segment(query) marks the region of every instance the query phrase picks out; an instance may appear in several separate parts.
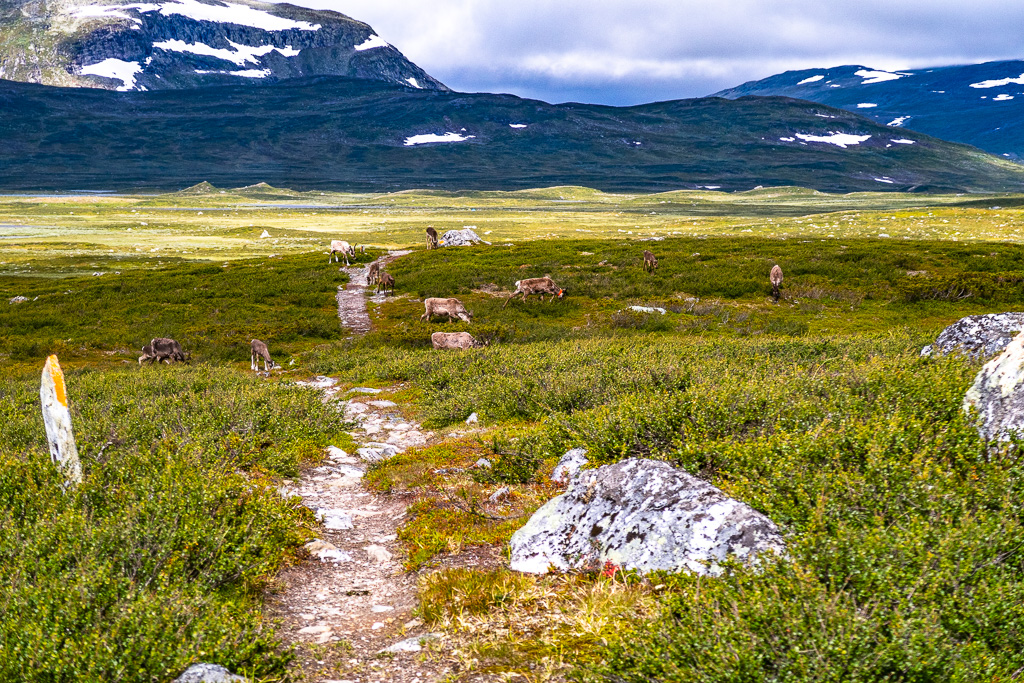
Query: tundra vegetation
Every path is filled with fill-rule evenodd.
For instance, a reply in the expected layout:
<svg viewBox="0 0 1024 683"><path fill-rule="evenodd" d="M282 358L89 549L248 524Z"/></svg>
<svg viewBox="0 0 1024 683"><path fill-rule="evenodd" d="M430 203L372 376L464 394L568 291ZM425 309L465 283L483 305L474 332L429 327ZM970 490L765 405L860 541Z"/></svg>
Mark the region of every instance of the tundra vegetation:
<svg viewBox="0 0 1024 683"><path fill-rule="evenodd" d="M458 645L434 656L456 658L464 673L517 674L530 680L625 681L1012 681L1024 666L1024 469L1018 443L985 444L960 406L982 360L918 355L944 326L967 314L1024 309L1024 200L1016 197L828 196L799 190L613 197L573 187L521 193L411 193L316 198L263 188L261 195L211 190L159 197L4 198L0 219L13 238L0 242L0 417L0 680L168 680L194 660L215 661L261 681L287 680L290 654L261 613L261 598L278 567L294 558L316 524L305 508L276 494L279 482L320 459L323 445L348 445L340 414L288 380L328 373L351 385L406 386L395 396L446 441L402 454L370 470L367 485L414 501L400 532L408 570L420 572L421 617ZM500 567L440 569L444 556L491 547L496 555L529 513L560 490L546 479L559 455L578 445L596 466L634 456L658 458L684 468L771 517L786 535L790 555L754 570L735 565L722 578L624 573L614 566L568 575L522 576ZM331 238L377 245L354 260L368 263L390 245L418 248L388 265L404 292L371 306L375 330L353 340L338 326L333 295L346 276L323 262ZM82 486L65 495L48 456L37 398L42 359L55 351L64 365L84 476ZM156 336L177 338L193 355L192 365L137 367L138 350ZM501 308L516 281L550 273L567 298ZM471 224L494 245L426 250L426 221L440 229ZM473 311L473 324L420 321L426 297L456 297ZM284 370L263 380L245 366L253 337L266 341ZM489 346L437 354L429 338L434 331L468 331ZM774 262L786 273L786 287L774 305L768 275ZM655 272L642 271L643 238L657 236ZM633 312L631 305L662 307L667 314ZM319 202L330 208L275 208ZM463 423L475 411L480 432Z"/></svg>

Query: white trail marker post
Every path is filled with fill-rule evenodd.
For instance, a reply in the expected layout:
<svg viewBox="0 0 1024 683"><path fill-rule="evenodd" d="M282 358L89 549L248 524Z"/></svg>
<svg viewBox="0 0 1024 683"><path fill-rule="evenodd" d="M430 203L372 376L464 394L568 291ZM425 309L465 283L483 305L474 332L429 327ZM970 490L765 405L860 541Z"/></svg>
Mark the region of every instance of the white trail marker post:
<svg viewBox="0 0 1024 683"><path fill-rule="evenodd" d="M81 467L73 434L70 413L68 407L64 377L56 355L51 355L47 359L43 369L40 393L42 411L51 457L64 476L66 488L79 484L82 478Z"/></svg>

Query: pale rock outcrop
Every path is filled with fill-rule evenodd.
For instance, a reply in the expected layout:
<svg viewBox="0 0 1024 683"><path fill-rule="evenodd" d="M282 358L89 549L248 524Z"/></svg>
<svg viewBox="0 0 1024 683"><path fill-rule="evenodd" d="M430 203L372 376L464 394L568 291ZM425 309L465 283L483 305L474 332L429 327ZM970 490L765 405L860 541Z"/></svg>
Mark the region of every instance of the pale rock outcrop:
<svg viewBox="0 0 1024 683"><path fill-rule="evenodd" d="M1019 332L1024 329L1024 312L1007 312L1003 313L967 316L947 327L941 332L934 343L923 348L921 352L922 356L942 355L954 352L959 352L974 358L991 356L1002 352Z"/></svg>
<svg viewBox="0 0 1024 683"><path fill-rule="evenodd" d="M730 498L710 484L663 462L633 458L578 474L565 493L542 506L511 539L511 569L532 573L546 573L551 566L558 570L600 566L609 561L622 569L679 571L688 570L698 574L718 574L717 564L731 556L748 562L764 552L785 553L784 542L773 522L746 504Z"/></svg>
<svg viewBox="0 0 1024 683"><path fill-rule="evenodd" d="M197 663L188 667L173 683L247 683L248 679L231 673L229 670L222 666L208 663Z"/></svg>
<svg viewBox="0 0 1024 683"><path fill-rule="evenodd" d="M550 479L554 482L562 484L568 484L580 471L588 462L586 455L587 451L583 448L573 448L566 452L559 461L552 472Z"/></svg>
<svg viewBox="0 0 1024 683"><path fill-rule="evenodd" d="M963 405L965 411L976 410L980 419L978 427L979 434L987 440L1008 440L1013 433L1024 437L1024 388L1020 387L1024 379L1024 335L1018 335L999 356L986 363L965 395Z"/></svg>
<svg viewBox="0 0 1024 683"><path fill-rule="evenodd" d="M445 232L440 240L442 245L447 247L458 246L469 246L480 243L489 245L492 243L481 239L471 228L467 227L460 230L450 230Z"/></svg>

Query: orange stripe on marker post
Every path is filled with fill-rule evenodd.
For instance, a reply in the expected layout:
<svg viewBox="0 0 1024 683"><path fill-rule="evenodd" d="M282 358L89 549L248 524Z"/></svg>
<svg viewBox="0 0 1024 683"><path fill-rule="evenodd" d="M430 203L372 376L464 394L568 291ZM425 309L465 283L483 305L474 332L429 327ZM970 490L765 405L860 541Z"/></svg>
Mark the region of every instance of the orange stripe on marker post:
<svg viewBox="0 0 1024 683"><path fill-rule="evenodd" d="M57 355L51 355L47 358L46 365L53 379L56 398L63 406L67 407L67 401L64 375L59 363Z"/></svg>

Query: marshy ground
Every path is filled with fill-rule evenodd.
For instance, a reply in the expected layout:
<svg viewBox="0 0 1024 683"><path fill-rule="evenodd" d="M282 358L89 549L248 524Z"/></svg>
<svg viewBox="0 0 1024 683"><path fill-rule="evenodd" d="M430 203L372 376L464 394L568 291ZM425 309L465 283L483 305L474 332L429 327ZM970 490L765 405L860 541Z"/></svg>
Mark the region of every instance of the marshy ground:
<svg viewBox="0 0 1024 683"><path fill-rule="evenodd" d="M325 195L258 188L241 191L207 189L152 197L5 197L0 202L0 525L0 679L164 680L198 659L216 661L258 680L368 680L401 659L350 667L357 633L291 649L291 620L274 626L281 581L315 566L301 546L325 531L309 509L278 490L324 466L328 444L352 452L361 438L357 420L296 381L329 374L341 392L358 385L386 389L404 418L438 436L366 471L366 494L406 511L394 524L394 567L415 597L410 628L445 634L415 657L450 680L790 681L1010 681L1024 666L1024 517L1019 504L1024 485L1019 449L981 443L960 403L981 361L919 358L919 349L964 314L1024 309L1024 198L874 194L834 196L794 189L625 196L568 188L509 193L406 192L389 195ZM634 456L667 459L769 515L786 534L791 556L759 573L737 569L724 579L594 572L542 577L517 575L504 568L503 545L530 513L560 490L546 476L564 450L583 445L596 465ZM36 399L42 358L55 351L64 363L86 479L79 491L65 496L48 461ZM387 267L397 280L397 295L368 301L371 330L360 336L339 324L336 295L350 278L326 257L330 238L368 245L355 269L396 248L413 250ZM193 353L193 366L137 367L138 350L154 336L174 337ZM502 304L517 280L548 274L569 291L565 301ZM474 314L473 323L421 323L423 297L456 295ZM470 226L492 245L425 251L425 226L443 230ZM470 331L488 347L444 354L428 348L433 330ZM248 343L254 337L266 341L282 369L262 378L248 370ZM780 302L772 302L767 272L777 262L786 274ZM653 275L640 268L645 247L660 259ZM632 305L661 307L665 314L632 311Z"/></svg>

